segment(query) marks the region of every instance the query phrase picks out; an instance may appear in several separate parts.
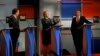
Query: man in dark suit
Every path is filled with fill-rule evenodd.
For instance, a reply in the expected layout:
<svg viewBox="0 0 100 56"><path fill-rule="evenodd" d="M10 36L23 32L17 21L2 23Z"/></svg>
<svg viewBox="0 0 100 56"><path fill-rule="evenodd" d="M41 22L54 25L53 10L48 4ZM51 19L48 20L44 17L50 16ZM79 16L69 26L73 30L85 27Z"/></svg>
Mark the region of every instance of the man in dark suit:
<svg viewBox="0 0 100 56"><path fill-rule="evenodd" d="M82 27L84 23L92 23L90 22L83 16L81 16L81 11L80 10L76 10L76 17L75 17L72 19L71 30L72 35L74 43L76 50L77 56L81 56L82 54L82 46L83 32L83 28Z"/></svg>
<svg viewBox="0 0 100 56"><path fill-rule="evenodd" d="M16 44L20 33L19 24L18 18L19 12L20 11L16 8L15 7L12 11L12 14L9 18L9 22L8 20L9 26L9 27L14 28L10 30L10 34L12 42L13 50L13 56L15 56L15 54Z"/></svg>

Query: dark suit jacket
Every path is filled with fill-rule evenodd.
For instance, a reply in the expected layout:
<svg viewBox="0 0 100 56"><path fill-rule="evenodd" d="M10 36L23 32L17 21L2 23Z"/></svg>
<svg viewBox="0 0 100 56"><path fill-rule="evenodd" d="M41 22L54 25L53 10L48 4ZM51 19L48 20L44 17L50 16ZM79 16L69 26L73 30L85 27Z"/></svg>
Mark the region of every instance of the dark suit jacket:
<svg viewBox="0 0 100 56"><path fill-rule="evenodd" d="M47 20L49 21L47 23L46 20L43 18L41 22L42 22L43 30L45 30L49 28L51 25L52 27L52 23L51 20Z"/></svg>
<svg viewBox="0 0 100 56"><path fill-rule="evenodd" d="M9 22L9 27L12 27L14 29L19 29L19 23L18 19L16 19L12 14L9 18L8 24Z"/></svg>
<svg viewBox="0 0 100 56"><path fill-rule="evenodd" d="M42 23L42 28L43 26L42 31L42 41L43 45L47 45L51 44L51 29L49 29L51 25L52 27L52 21L49 19L47 22L46 19L43 18L41 21Z"/></svg>
<svg viewBox="0 0 100 56"><path fill-rule="evenodd" d="M83 16L80 17L80 22L78 23L76 22L76 18L75 16L72 20L71 29L72 36L76 36L80 35L80 37L83 33L83 29L78 27L81 27L84 23L88 23L86 24L90 23L92 22L90 22Z"/></svg>

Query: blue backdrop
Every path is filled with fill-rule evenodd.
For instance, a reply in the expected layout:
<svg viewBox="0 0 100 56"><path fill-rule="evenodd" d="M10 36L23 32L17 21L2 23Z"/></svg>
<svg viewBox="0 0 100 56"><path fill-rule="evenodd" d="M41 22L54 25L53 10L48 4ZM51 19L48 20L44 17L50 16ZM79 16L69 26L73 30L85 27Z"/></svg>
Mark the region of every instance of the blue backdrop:
<svg viewBox="0 0 100 56"><path fill-rule="evenodd" d="M72 18L75 14L76 9L81 9L81 3L62 3L61 6L61 17L63 18L67 18L65 19L70 18L72 19Z"/></svg>

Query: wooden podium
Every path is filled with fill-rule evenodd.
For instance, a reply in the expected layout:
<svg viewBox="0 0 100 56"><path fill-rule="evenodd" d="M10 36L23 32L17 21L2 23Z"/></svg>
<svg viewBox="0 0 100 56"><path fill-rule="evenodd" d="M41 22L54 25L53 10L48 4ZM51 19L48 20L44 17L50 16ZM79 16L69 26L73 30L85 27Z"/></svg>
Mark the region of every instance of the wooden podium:
<svg viewBox="0 0 100 56"><path fill-rule="evenodd" d="M87 56L92 56L92 55L91 51L92 53L91 46L92 34L91 25L93 24L87 24L83 25L84 28L83 29L84 33L83 31L83 45L84 49L83 47L83 53L87 54Z"/></svg>
<svg viewBox="0 0 100 56"><path fill-rule="evenodd" d="M10 34L10 29L12 28L4 28L6 29L2 29L0 32L0 36L1 44L0 42L1 50L1 56L13 56L12 50L13 52L12 47L13 49L12 44Z"/></svg>
<svg viewBox="0 0 100 56"><path fill-rule="evenodd" d="M25 50L25 56L34 56L35 54L35 45L36 45L35 41L34 28L36 28L36 26L30 26L32 27L27 27L25 30L25 48L26 52Z"/></svg>

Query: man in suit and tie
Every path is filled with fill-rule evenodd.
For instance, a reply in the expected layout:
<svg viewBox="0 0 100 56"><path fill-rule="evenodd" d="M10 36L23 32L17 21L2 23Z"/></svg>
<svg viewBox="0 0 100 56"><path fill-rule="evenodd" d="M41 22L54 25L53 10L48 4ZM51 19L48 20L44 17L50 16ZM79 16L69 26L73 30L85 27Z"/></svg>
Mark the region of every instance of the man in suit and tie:
<svg viewBox="0 0 100 56"><path fill-rule="evenodd" d="M15 56L15 54L16 44L20 33L19 24L18 18L19 14L19 10L16 8L15 7L12 11L12 15L10 16L8 21L9 25L9 27L13 28L10 30L10 34L12 42L13 50L13 56Z"/></svg>
<svg viewBox="0 0 100 56"><path fill-rule="evenodd" d="M71 30L72 35L74 43L76 50L77 56L82 56L82 47L83 33L83 28L82 27L84 23L92 23L90 22L83 16L81 16L81 11L80 10L76 10L76 17L75 17L72 19Z"/></svg>

